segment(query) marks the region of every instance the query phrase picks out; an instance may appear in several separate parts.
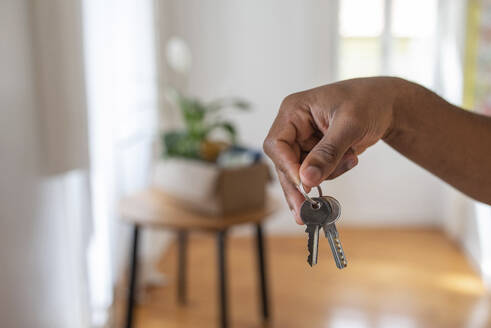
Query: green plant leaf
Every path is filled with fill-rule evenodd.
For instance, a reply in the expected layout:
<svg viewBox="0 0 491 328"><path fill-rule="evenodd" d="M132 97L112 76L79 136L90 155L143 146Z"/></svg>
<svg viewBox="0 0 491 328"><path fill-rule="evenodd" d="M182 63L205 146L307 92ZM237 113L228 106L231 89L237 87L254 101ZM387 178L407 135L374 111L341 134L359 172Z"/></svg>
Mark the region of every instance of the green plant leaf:
<svg viewBox="0 0 491 328"><path fill-rule="evenodd" d="M200 148L203 142L207 140L209 134L216 129L221 129L227 133L229 141L233 144L236 143L237 132L234 125L230 122L221 120L219 111L228 108L233 108L241 110L246 110L250 108L250 103L240 98L226 98L220 99L207 103L201 102L198 98L189 97L178 91L177 89L169 88L166 95L168 100L180 109L185 125L185 129L181 131L173 131L162 134L162 141L164 145L164 156L171 157L200 158Z"/></svg>
<svg viewBox="0 0 491 328"><path fill-rule="evenodd" d="M218 124L218 127L220 127L224 129L226 131L232 136L235 138L236 134L236 130L234 125L232 123L228 122L222 122Z"/></svg>
<svg viewBox="0 0 491 328"><path fill-rule="evenodd" d="M200 158L199 153L201 142L200 140L197 140L189 135L186 131L170 131L172 132L163 133L161 137L164 145L163 157L176 157L191 158L195 159Z"/></svg>
<svg viewBox="0 0 491 328"><path fill-rule="evenodd" d="M243 99L237 98L225 98L223 99L219 99L211 102L206 105L206 109L211 112L215 112L225 108L233 108L241 110L249 110L251 106L249 102Z"/></svg>

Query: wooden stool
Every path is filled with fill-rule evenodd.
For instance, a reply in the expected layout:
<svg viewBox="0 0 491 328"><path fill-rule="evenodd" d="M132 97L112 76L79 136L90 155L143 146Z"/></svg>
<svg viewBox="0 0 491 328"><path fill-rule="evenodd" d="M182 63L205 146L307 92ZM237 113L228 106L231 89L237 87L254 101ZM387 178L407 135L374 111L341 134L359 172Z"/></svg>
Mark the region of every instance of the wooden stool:
<svg viewBox="0 0 491 328"><path fill-rule="evenodd" d="M132 327L135 298L135 292L138 263L139 232L141 227L173 229L178 232L178 301L184 305L186 301L186 259L187 237L188 231L195 230L214 232L217 236L219 298L220 316L220 327L224 328L228 326L227 299L226 260L225 252L226 242L226 232L230 227L241 224L251 223L256 225L256 232L262 315L264 320L269 318L269 310L265 262L262 223L275 209L275 203L269 200L265 208L248 212L225 216L216 216L210 217L201 215L179 206L173 199L162 192L155 189L149 189L133 195L122 200L120 208L122 218L133 226L133 238L130 256L130 275L129 279L126 321L126 327Z"/></svg>

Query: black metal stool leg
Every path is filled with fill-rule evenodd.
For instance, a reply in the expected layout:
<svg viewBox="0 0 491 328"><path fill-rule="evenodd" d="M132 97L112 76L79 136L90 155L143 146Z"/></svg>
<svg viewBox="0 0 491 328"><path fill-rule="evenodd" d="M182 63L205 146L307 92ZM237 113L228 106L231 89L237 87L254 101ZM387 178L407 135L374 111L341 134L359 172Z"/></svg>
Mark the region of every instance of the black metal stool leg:
<svg viewBox="0 0 491 328"><path fill-rule="evenodd" d="M269 317L269 303L267 285L266 274L265 253L264 248L265 248L264 244L264 240L262 226L259 222L256 226L256 233L257 249L258 263L260 286L261 299L262 309L262 315L264 320L267 320Z"/></svg>
<svg viewBox="0 0 491 328"><path fill-rule="evenodd" d="M220 327L224 328L228 327L227 298L226 263L226 256L225 252L226 242L226 233L225 229L217 232L217 244L218 266L218 281L219 289L220 323Z"/></svg>
<svg viewBox="0 0 491 328"><path fill-rule="evenodd" d="M135 299L136 285L138 266L138 254L139 232L139 226L135 224L133 227L133 238L131 251L130 256L130 271L128 291L127 306L126 317L126 321L125 328L131 328L133 325L133 319Z"/></svg>
<svg viewBox="0 0 491 328"><path fill-rule="evenodd" d="M177 296L179 305L185 305L187 301L187 255L188 235L188 231L178 231L178 292Z"/></svg>

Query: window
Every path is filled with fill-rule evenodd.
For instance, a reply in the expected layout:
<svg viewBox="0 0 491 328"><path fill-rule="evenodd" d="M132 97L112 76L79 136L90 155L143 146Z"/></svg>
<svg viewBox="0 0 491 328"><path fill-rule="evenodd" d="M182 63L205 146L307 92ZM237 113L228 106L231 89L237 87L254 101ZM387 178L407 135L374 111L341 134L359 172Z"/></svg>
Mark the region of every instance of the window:
<svg viewBox="0 0 491 328"><path fill-rule="evenodd" d="M437 27L438 17L437 0L340 0L339 33L339 54L338 58L339 79L344 79L362 76L385 75L397 75L418 82L431 88L435 82Z"/></svg>

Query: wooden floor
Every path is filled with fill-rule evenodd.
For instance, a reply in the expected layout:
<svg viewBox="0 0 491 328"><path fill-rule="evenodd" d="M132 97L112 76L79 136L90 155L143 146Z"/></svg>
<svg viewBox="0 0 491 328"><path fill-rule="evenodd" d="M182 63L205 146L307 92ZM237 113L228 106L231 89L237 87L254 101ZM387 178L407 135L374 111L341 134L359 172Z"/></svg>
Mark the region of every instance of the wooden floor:
<svg viewBox="0 0 491 328"><path fill-rule="evenodd" d="M269 327L390 328L491 327L491 299L485 295L482 283L456 246L448 241L440 232L428 230L404 230L346 229L341 231L341 239L349 262L347 268L341 271L336 268L331 257L327 240L321 239L319 247L319 264L311 269L306 262L306 240L302 237L267 237L267 255L272 308L272 321L267 325L261 323L259 312L255 245L252 238L244 237L233 237L229 239L229 286L231 326L236 328ZM176 246L172 246L161 262L161 269L169 278L169 285L148 291L143 304L139 305L136 312L136 327L155 328L170 327L218 327L215 242L211 235L198 235L190 238L189 255L189 305L178 306L176 300Z"/></svg>

